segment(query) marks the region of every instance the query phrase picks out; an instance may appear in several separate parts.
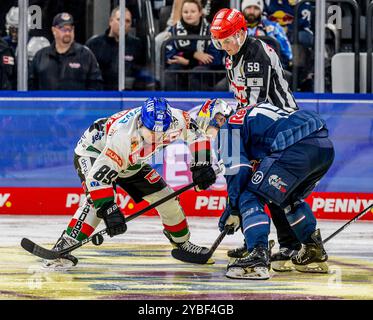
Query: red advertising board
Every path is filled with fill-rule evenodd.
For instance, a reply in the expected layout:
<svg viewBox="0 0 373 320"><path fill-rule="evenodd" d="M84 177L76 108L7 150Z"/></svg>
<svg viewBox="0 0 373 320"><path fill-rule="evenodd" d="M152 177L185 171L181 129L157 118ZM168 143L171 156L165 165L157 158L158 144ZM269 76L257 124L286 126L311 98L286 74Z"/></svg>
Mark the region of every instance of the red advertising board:
<svg viewBox="0 0 373 320"><path fill-rule="evenodd" d="M23 215L73 215L76 210L85 197L80 188L0 188L0 214ZM310 205L317 218L324 219L335 219L348 220L354 217L358 213L368 206L373 203L373 194L369 193L342 193L314 192L306 200ZM226 190L216 190L197 192L190 190L180 196L180 202L187 216L219 216L226 204ZM143 208L148 204L145 201L136 205L131 198L120 190L117 197L118 204L126 215L132 214ZM373 212L369 212L360 220L369 220L373 221ZM145 215L157 214L154 210Z"/></svg>

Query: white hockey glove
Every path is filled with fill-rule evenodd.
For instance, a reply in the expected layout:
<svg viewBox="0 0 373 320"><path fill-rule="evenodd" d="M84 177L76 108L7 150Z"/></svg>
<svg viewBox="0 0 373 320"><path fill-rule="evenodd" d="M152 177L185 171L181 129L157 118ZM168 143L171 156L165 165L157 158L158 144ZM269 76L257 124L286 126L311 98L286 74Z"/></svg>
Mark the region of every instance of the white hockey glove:
<svg viewBox="0 0 373 320"><path fill-rule="evenodd" d="M218 226L220 231L223 231L225 226L228 225L232 225L233 227L231 231L227 234L232 234L237 231L240 227L240 214L238 210L233 209L232 210L228 204L227 206L221 217L220 217Z"/></svg>

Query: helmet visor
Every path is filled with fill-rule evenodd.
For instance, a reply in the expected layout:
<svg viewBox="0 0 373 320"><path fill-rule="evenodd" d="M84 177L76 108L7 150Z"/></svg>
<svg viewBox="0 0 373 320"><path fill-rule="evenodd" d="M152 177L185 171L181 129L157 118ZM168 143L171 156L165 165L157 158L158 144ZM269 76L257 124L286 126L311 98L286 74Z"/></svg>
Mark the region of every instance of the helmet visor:
<svg viewBox="0 0 373 320"><path fill-rule="evenodd" d="M219 50L223 50L223 46L229 46L237 42L239 38L239 33L234 34L226 38L221 39L217 39L212 36L211 37L212 42L215 48Z"/></svg>

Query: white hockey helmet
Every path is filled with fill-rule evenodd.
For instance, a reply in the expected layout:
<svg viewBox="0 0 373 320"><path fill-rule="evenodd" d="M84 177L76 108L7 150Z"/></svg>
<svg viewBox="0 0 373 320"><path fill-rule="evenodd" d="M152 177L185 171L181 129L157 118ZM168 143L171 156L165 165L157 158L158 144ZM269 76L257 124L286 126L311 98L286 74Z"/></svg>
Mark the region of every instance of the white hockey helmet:
<svg viewBox="0 0 373 320"><path fill-rule="evenodd" d="M19 27L19 8L17 7L11 7L6 16L6 28L8 31L10 27L12 27L18 29ZM32 18L30 14L28 12L28 17L27 21L28 29L32 28L31 27Z"/></svg>
<svg viewBox="0 0 373 320"><path fill-rule="evenodd" d="M36 53L43 48L49 46L50 44L49 40L44 37L32 37L29 41L27 45L27 50L28 60L31 61L32 61Z"/></svg>
<svg viewBox="0 0 373 320"><path fill-rule="evenodd" d="M233 108L225 101L221 99L207 99L203 104L197 114L196 122L200 129L204 132L206 132L208 127L211 126L218 128L220 128L220 126L215 118L216 114L220 114L226 118L228 118L233 112Z"/></svg>

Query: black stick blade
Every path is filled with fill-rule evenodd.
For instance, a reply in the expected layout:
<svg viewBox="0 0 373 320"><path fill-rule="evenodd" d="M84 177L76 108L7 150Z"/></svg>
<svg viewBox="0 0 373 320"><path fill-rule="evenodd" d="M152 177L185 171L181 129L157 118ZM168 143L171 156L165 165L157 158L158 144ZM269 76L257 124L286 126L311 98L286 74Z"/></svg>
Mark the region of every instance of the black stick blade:
<svg viewBox="0 0 373 320"><path fill-rule="evenodd" d="M232 231L233 227L229 226L225 226L224 230L221 232L207 253L196 253L186 252L177 248L176 248L171 251L171 255L176 259L185 262L189 263L202 264L213 264L215 260L211 259L211 258L214 253L226 235L227 234L231 231Z"/></svg>
<svg viewBox="0 0 373 320"><path fill-rule="evenodd" d="M40 246L39 246L30 240L26 238L23 238L21 242L21 247L30 253L44 259L51 260L52 260L56 259L60 257L60 254L58 252L46 249Z"/></svg>
<svg viewBox="0 0 373 320"><path fill-rule="evenodd" d="M171 255L176 259L184 262L198 264L207 264L209 260L211 257L210 250L209 252L205 254L201 254L187 253L177 248L176 248L171 251Z"/></svg>

